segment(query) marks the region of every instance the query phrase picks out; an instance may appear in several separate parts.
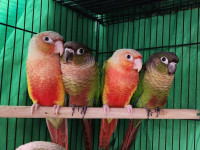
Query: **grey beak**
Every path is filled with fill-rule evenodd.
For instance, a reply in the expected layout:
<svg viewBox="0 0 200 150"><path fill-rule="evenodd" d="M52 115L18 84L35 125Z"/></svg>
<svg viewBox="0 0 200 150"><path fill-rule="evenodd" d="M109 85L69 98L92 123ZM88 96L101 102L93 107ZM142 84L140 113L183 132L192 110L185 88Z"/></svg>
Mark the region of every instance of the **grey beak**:
<svg viewBox="0 0 200 150"><path fill-rule="evenodd" d="M67 63L70 59L72 59L74 54L74 50L67 48L65 50L64 58Z"/></svg>
<svg viewBox="0 0 200 150"><path fill-rule="evenodd" d="M177 64L178 63L172 62L170 63L169 63L168 67L168 71L170 74L174 74L176 70Z"/></svg>

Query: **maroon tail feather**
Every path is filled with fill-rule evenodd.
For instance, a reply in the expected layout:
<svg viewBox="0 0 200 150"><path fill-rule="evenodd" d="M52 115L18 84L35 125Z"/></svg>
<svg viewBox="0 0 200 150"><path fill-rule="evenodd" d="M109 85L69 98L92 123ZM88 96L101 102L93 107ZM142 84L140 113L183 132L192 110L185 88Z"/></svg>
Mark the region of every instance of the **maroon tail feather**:
<svg viewBox="0 0 200 150"><path fill-rule="evenodd" d="M129 122L129 123L125 137L122 145L121 150L129 150L132 144L135 139L136 136L140 125L140 121L136 126L136 123L137 121L133 119L132 118Z"/></svg>
<svg viewBox="0 0 200 150"><path fill-rule="evenodd" d="M104 150L109 150L109 147L110 139L112 135L116 128L117 124L117 119L113 119L110 123L106 120L108 119L102 119L101 126L101 130L99 140L99 148L106 149Z"/></svg>
<svg viewBox="0 0 200 150"><path fill-rule="evenodd" d="M85 147L85 150L92 150L92 140L93 142L92 133L92 120L90 119L84 119L82 120L81 121L83 134Z"/></svg>
<svg viewBox="0 0 200 150"><path fill-rule="evenodd" d="M51 123L48 119L46 119L47 127L48 127L52 142L64 147L65 147L66 150L68 150L68 132L67 123L67 119L63 119L63 121L60 126L59 129L56 129Z"/></svg>

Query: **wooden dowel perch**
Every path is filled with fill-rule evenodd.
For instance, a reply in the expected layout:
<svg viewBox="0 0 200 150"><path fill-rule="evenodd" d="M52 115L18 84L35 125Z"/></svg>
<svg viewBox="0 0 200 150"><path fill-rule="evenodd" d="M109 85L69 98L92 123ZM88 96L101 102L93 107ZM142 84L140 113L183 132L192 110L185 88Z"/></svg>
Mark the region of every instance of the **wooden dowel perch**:
<svg viewBox="0 0 200 150"><path fill-rule="evenodd" d="M3 118L50 118L48 117L57 118L82 118L82 114L80 113L81 109L80 107L79 109L79 113L77 109L76 108L72 117L72 108L70 107L61 107L58 115L56 115L54 109L53 111L53 107L39 107L37 111L36 110L32 116L31 113L31 107L29 106L0 106L0 117ZM84 118L91 118L96 119L103 118L109 118L128 119L132 118L141 119L147 119L147 113L145 109L135 108L133 110L133 114L131 117L126 108L110 108L110 112L108 113L106 117L104 115L103 108L96 108L92 107L94 108L88 108ZM152 116L149 117L149 119L200 119L200 116L198 116L199 111L194 109L161 109L160 114L157 118L156 114L157 115L155 111L153 110Z"/></svg>

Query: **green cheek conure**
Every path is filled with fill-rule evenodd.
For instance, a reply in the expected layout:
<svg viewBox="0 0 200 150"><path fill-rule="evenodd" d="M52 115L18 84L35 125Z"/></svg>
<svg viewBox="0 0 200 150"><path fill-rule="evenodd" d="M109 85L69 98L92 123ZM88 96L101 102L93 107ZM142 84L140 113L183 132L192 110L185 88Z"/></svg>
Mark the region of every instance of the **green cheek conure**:
<svg viewBox="0 0 200 150"><path fill-rule="evenodd" d="M94 105L94 98L96 103L98 102L99 96L100 83L99 74L99 66L97 62L95 62L95 59L92 53L92 50L85 46L79 43L75 42L66 42L64 45L64 54L62 55L61 62L61 68L62 74L65 90L70 96L69 102L69 106L73 106L73 112L76 107L82 107L81 114L85 115L88 106L91 107ZM92 148L92 120L90 119L82 119L81 121L83 129L83 132L85 147L86 150L91 150Z"/></svg>
<svg viewBox="0 0 200 150"><path fill-rule="evenodd" d="M62 75L60 65L60 58L59 56L63 54L64 49L63 44L63 39L61 35L55 32L51 31L47 31L34 35L30 41L29 46L27 60L26 64L27 76L28 91L30 97L33 102L31 109L32 114L41 106L50 106L54 107L56 114L58 114L60 107L66 105L64 104L65 94L64 87L62 79ZM58 118L57 119L53 118L47 118L46 120L50 135L53 142L58 144L68 149L68 142L67 123L66 119Z"/></svg>
<svg viewBox="0 0 200 150"><path fill-rule="evenodd" d="M162 108L165 104L167 100L174 77L175 72L176 70L177 64L179 61L178 57L174 53L170 52L160 52L152 55L148 60L143 66L142 70L140 71L138 87L131 100L131 104L136 106L138 108L146 108L148 117L149 117L150 109L155 109L157 112L157 117L159 114L160 108ZM121 149L124 150L130 149L131 145L133 142L136 136L139 127L141 122L141 120L135 120L131 119L129 123L125 138Z"/></svg>
<svg viewBox="0 0 200 150"><path fill-rule="evenodd" d="M136 90L139 79L139 71L141 70L142 66L142 57L140 53L135 50L131 49L120 49L116 51L115 51L113 55L105 62L102 71L102 76L101 85L103 96L102 95L104 107L104 112L106 115L109 111L109 107L117 107L121 108L126 107L129 113L132 114L132 105L130 105L130 102L132 95L135 91ZM108 149L109 149L109 145L110 139L117 125L117 119L102 119L101 126L101 130L99 140L99 148Z"/></svg>

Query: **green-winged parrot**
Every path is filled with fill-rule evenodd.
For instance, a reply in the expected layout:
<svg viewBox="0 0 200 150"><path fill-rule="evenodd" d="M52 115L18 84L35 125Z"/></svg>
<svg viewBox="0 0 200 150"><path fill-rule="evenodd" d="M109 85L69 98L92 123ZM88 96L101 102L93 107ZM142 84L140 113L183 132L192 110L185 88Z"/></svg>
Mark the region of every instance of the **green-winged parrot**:
<svg viewBox="0 0 200 150"><path fill-rule="evenodd" d="M31 108L31 112L32 114L37 110L39 106L53 106L57 115L59 112L59 108L64 105L65 94L64 87L62 79L62 74L60 64L60 58L59 56L63 54L64 48L63 43L63 39L61 35L53 31L47 31L34 35L31 39L29 44L28 53L26 67L27 73L27 77L28 89L29 95L33 102L34 103ZM48 118L46 120L52 141L68 149L68 145L67 124L66 119L60 119Z"/></svg>
<svg viewBox="0 0 200 150"><path fill-rule="evenodd" d="M117 107L121 108L126 107L128 111L128 113L132 114L132 105L129 104L133 93L135 92L139 79L139 71L141 70L142 66L142 57L140 53L135 50L131 49L120 49L115 51L111 57L104 63L102 71L102 75L101 86L102 90L101 91L103 94L103 102L104 106L103 107L105 115L109 112L109 107ZM109 145L110 139L112 135L115 130L117 123L117 119L102 119L100 136L99 139L99 148L108 149L109 149Z"/></svg>
<svg viewBox="0 0 200 150"><path fill-rule="evenodd" d="M92 53L92 50L80 43L72 41L64 43L64 51L63 55L61 59L61 66L62 74L65 90L70 96L69 102L69 106L72 106L74 112L75 107L82 107L82 108L81 112L84 116L87 109L87 107L92 107L98 101L99 97L100 83L99 70L99 66L97 62L96 63L95 58ZM90 119L82 119L81 121L83 129L83 133L85 146L85 149L90 150L92 149L92 140L93 142L92 133L92 120Z"/></svg>
<svg viewBox="0 0 200 150"><path fill-rule="evenodd" d="M152 109L156 109L157 113L158 116L159 114L160 108L162 108L165 104L167 100L174 78L177 65L179 61L179 59L176 54L175 54L171 52L159 52L150 56L150 57L143 66L141 71L140 71L138 87L131 100L131 104L136 106L138 108L146 108L148 117L151 110ZM131 145L133 142L136 136L139 127L141 123L141 120L140 120L133 119L129 121L128 129L127 129L123 144L122 145L121 149L124 150L130 149Z"/></svg>

